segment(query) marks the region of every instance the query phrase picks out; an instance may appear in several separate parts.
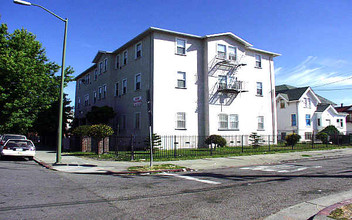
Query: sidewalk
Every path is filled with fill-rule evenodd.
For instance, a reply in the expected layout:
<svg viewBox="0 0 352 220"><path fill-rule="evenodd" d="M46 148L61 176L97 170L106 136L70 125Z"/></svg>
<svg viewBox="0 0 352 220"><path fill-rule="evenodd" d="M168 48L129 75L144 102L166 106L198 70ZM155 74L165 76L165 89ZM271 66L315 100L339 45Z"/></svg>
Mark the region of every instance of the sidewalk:
<svg viewBox="0 0 352 220"><path fill-rule="evenodd" d="M341 156L352 155L352 148L346 148L344 149L339 149L320 151L310 151L272 154L245 156L239 156L223 158L209 158L193 160L168 161L158 162L154 162L154 164L161 164L170 163L189 168L193 170L205 170L221 168L251 166L269 164L273 164L310 158L311 159L332 158ZM37 151L34 160L49 169L63 172L74 173L99 174L128 174L128 167L137 166L149 165L149 162L134 162L112 161L99 161L87 158L83 158L66 155L62 155L62 164L55 164L56 158L56 152L52 151ZM319 219L317 220L330 219L326 217L329 210L347 203L352 203L352 190L345 192L336 194L305 202L282 210L264 219L267 220L283 220L287 219L294 220Z"/></svg>

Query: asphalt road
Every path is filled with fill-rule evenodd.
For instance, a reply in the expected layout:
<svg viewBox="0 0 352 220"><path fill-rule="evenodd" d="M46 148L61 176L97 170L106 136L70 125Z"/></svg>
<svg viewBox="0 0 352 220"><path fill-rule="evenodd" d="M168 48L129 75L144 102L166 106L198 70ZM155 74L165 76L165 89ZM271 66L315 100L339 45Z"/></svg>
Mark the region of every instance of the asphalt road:
<svg viewBox="0 0 352 220"><path fill-rule="evenodd" d="M137 176L123 175L119 176L111 175L94 175L61 173L44 169L32 161L20 160L10 160L0 161L0 187L0 219L261 219L284 208L306 201L332 194L352 189L352 157L331 158L322 160L312 160L308 159L276 165L220 169L201 172Z"/></svg>

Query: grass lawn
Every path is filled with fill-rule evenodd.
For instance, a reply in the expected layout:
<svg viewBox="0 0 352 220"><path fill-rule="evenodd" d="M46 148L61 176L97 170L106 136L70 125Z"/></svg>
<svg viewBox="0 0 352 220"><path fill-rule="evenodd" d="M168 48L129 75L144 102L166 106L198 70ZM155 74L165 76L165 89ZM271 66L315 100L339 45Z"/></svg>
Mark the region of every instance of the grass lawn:
<svg viewBox="0 0 352 220"><path fill-rule="evenodd" d="M153 155L153 161L189 160L203 158L220 157L237 156L280 153L295 152L305 151L324 150L343 148L348 148L349 146L326 145L322 144L316 144L312 149L312 146L308 144L298 144L293 147L291 146L278 145L264 146L260 146L254 149L252 146L234 147L223 147L215 149L203 148L197 149L193 149L179 148L176 150L166 150L160 149L155 151ZM130 151L121 151L117 152L112 152L100 155L90 152L77 152L65 153L71 155L85 157L100 160L123 161L131 161L132 155ZM134 156L134 161L149 161L150 157L150 151L134 151L133 158ZM310 157L310 155L302 155L302 157Z"/></svg>

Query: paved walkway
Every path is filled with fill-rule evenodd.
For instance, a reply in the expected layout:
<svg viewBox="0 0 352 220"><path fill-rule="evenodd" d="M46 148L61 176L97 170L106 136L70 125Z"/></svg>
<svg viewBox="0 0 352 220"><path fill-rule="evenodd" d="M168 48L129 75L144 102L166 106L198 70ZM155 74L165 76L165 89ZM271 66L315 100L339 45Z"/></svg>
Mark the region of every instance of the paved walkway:
<svg viewBox="0 0 352 220"><path fill-rule="evenodd" d="M205 170L221 168L236 167L270 164L275 164L283 162L292 161L307 158L308 154L310 159L330 158L348 155L352 155L352 148L347 148L345 149L339 149L320 151L310 151L272 154L245 156L241 156L222 158L210 158L193 160L189 160L154 162L154 164L159 164L170 163L189 168L193 170ZM56 152L52 151L37 151L35 159L37 162L50 169L63 172L95 174L99 173L103 174L110 173L122 174L129 173L127 169L132 166L138 166L149 165L149 162L132 162L110 161L98 161L93 159L76 157L77 156L62 155L62 164L55 164L56 158ZM337 207L337 203L345 201L352 198L352 190L346 192L321 198L296 205L283 210L266 218L268 220L308 219L321 211L314 219L328 219L322 210L331 208L332 206Z"/></svg>

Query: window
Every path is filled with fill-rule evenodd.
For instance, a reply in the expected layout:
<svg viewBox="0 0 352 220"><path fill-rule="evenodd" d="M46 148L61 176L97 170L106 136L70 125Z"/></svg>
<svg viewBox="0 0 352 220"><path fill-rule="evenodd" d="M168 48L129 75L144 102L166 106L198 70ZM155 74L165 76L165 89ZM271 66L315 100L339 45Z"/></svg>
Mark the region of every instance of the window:
<svg viewBox="0 0 352 220"><path fill-rule="evenodd" d="M261 55L256 54L255 57L256 60L255 67L260 68L262 67L261 56Z"/></svg>
<svg viewBox="0 0 352 220"><path fill-rule="evenodd" d="M128 51L124 51L123 54L123 65L126 65L128 61Z"/></svg>
<svg viewBox="0 0 352 220"><path fill-rule="evenodd" d="M84 105L87 106L89 105L89 94L85 95Z"/></svg>
<svg viewBox="0 0 352 220"><path fill-rule="evenodd" d="M97 80L98 75L98 71L99 70L95 69L94 74L94 80Z"/></svg>
<svg viewBox="0 0 352 220"><path fill-rule="evenodd" d="M125 130L126 128L126 115L121 115L120 118L120 128L121 130Z"/></svg>
<svg viewBox="0 0 352 220"><path fill-rule="evenodd" d="M327 124L330 125L331 125L331 120L330 119L326 119Z"/></svg>
<svg viewBox="0 0 352 220"><path fill-rule="evenodd" d="M142 43L138 43L137 45L136 43L135 52L135 57L136 59L141 57L142 55Z"/></svg>
<svg viewBox="0 0 352 220"><path fill-rule="evenodd" d="M321 126L321 119L319 117L317 120L317 125L320 126Z"/></svg>
<svg viewBox="0 0 352 220"><path fill-rule="evenodd" d="M223 59L227 58L226 57L226 46L221 44L218 44L217 47L217 57Z"/></svg>
<svg viewBox="0 0 352 220"><path fill-rule="evenodd" d="M306 126L311 126L311 119L310 114L306 114Z"/></svg>
<svg viewBox="0 0 352 220"><path fill-rule="evenodd" d="M258 130L264 130L264 116L258 116Z"/></svg>
<svg viewBox="0 0 352 220"><path fill-rule="evenodd" d="M285 108L285 100L284 99L280 99L280 107L281 109Z"/></svg>
<svg viewBox="0 0 352 220"><path fill-rule="evenodd" d="M263 82L257 82L257 96L263 96L262 83Z"/></svg>
<svg viewBox="0 0 352 220"><path fill-rule="evenodd" d="M186 53L186 40L182 39L178 39L177 37L176 42L177 45L175 46L177 47L176 52L176 54L183 55L187 54Z"/></svg>
<svg viewBox="0 0 352 220"><path fill-rule="evenodd" d="M218 77L219 81L219 89L226 89L227 87L227 76L219 75L219 79Z"/></svg>
<svg viewBox="0 0 352 220"><path fill-rule="evenodd" d="M119 84L117 81L115 84L115 94L113 95L118 96L119 94Z"/></svg>
<svg viewBox="0 0 352 220"><path fill-rule="evenodd" d="M82 82L82 80L79 80L78 83L78 89L80 89Z"/></svg>
<svg viewBox="0 0 352 220"><path fill-rule="evenodd" d="M235 61L237 58L237 54L236 47L230 46L229 47L229 60L231 60Z"/></svg>
<svg viewBox="0 0 352 220"><path fill-rule="evenodd" d="M312 140L312 132L305 132L305 139L308 140Z"/></svg>
<svg viewBox="0 0 352 220"><path fill-rule="evenodd" d="M141 88L141 74L136 74L135 77L135 90L140 90Z"/></svg>
<svg viewBox="0 0 352 220"><path fill-rule="evenodd" d="M186 129L186 113L184 112L178 112L177 114L176 125L176 129Z"/></svg>
<svg viewBox="0 0 352 220"><path fill-rule="evenodd" d="M99 74L101 74L103 70L103 62L100 62L99 65Z"/></svg>
<svg viewBox="0 0 352 220"><path fill-rule="evenodd" d="M125 80L122 80L122 94L126 94L127 92L127 79L123 79Z"/></svg>
<svg viewBox="0 0 352 220"><path fill-rule="evenodd" d="M90 83L90 74L87 74L85 77L85 83L88 84Z"/></svg>
<svg viewBox="0 0 352 220"><path fill-rule="evenodd" d="M95 90L93 93L93 103L95 104L97 100L97 93Z"/></svg>
<svg viewBox="0 0 352 220"><path fill-rule="evenodd" d="M134 129L140 129L141 127L141 114L142 113L139 112L135 113L134 125Z"/></svg>
<svg viewBox="0 0 352 220"><path fill-rule="evenodd" d="M107 94L107 86L105 85L103 85L103 96L102 97L103 99L106 98Z"/></svg>
<svg viewBox="0 0 352 220"><path fill-rule="evenodd" d="M343 119L337 119L337 126L342 128L343 126Z"/></svg>
<svg viewBox="0 0 352 220"><path fill-rule="evenodd" d="M106 58L105 57L104 64L104 72L108 71L107 70L108 63L108 59Z"/></svg>
<svg viewBox="0 0 352 220"><path fill-rule="evenodd" d="M186 88L186 73L184 72L179 72L181 71L177 72L177 88Z"/></svg>
<svg viewBox="0 0 352 220"><path fill-rule="evenodd" d="M102 96L102 93L103 89L104 88L100 87L98 89L98 100L101 100Z"/></svg>
<svg viewBox="0 0 352 220"><path fill-rule="evenodd" d="M310 110L311 106L311 100L312 99L308 98L308 107Z"/></svg>
<svg viewBox="0 0 352 220"><path fill-rule="evenodd" d="M116 69L120 68L120 55L116 55L115 60L115 67Z"/></svg>
<svg viewBox="0 0 352 220"><path fill-rule="evenodd" d="M228 129L228 115L226 114L219 114L219 129Z"/></svg>
<svg viewBox="0 0 352 220"><path fill-rule="evenodd" d="M307 98L304 98L303 101L304 103L304 107L307 108L308 106L308 102Z"/></svg>
<svg viewBox="0 0 352 220"><path fill-rule="evenodd" d="M291 126L297 126L297 123L296 114L291 114Z"/></svg>
<svg viewBox="0 0 352 220"><path fill-rule="evenodd" d="M238 115L236 114L230 114L229 117L229 128L232 129L237 129L239 128L239 124Z"/></svg>

